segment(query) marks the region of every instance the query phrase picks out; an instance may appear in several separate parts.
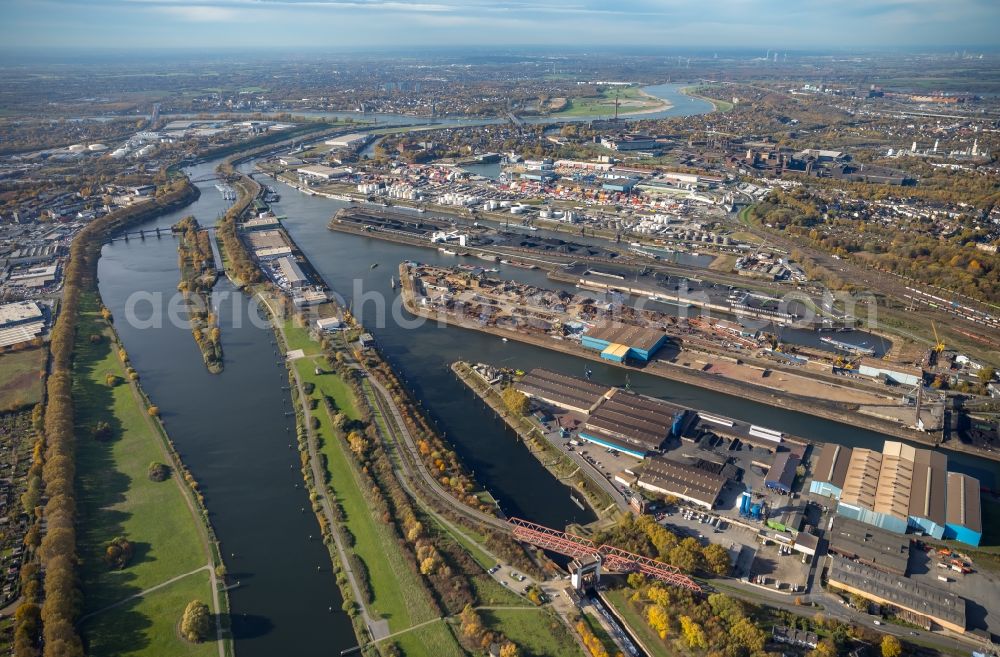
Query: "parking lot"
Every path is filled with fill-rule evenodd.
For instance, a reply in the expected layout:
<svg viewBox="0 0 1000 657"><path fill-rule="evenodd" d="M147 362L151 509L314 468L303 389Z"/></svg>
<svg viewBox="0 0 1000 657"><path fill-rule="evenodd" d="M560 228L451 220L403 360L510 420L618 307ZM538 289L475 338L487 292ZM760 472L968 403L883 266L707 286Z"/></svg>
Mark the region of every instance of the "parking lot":
<svg viewBox="0 0 1000 657"><path fill-rule="evenodd" d="M487 571L497 582L518 594L525 595L530 587L537 584L534 579L507 565L498 563Z"/></svg>
<svg viewBox="0 0 1000 657"><path fill-rule="evenodd" d="M935 587L945 589L966 598L966 611L968 628L991 629L995 633L1000 625L1000 578L993 572L980 570L972 560L973 572L966 574L938 566L939 562L949 566L949 559L939 557L934 550L927 551L914 542L911 547L909 563L909 574L910 578Z"/></svg>

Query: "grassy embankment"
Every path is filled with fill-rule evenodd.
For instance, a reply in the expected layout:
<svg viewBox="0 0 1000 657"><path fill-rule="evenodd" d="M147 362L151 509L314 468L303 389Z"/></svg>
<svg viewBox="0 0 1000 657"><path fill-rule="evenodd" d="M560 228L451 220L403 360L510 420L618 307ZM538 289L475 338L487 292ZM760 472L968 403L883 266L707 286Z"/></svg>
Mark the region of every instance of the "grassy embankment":
<svg viewBox="0 0 1000 657"><path fill-rule="evenodd" d="M373 595L371 610L388 620L391 632L399 632L423 623L428 623L391 639L405 655L459 655L464 654L454 637L459 631L455 618L430 623L437 615L426 606L422 582L407 566L390 526L372 518L369 505L361 491L355 463L348 453L345 443L335 435L329 415L317 411L322 453L325 457L331 485L344 512L346 527L355 540L353 550L366 566ZM491 610L484 610L484 621L493 629L501 631L525 650L524 654L545 655L572 655L574 643L567 630L548 610L524 607L526 602L483 573L469 578L478 604L491 606ZM307 329L297 326L293 319L283 324L289 349L302 349L305 356L292 362L304 383L314 384L312 398L330 397L350 421L361 417L353 391L338 375L324 371L329 366L317 343L310 338ZM456 543L467 552L485 569L497 562L477 542L483 539L463 529L459 530L435 515L425 505L420 505L434 527L428 527L437 540ZM375 422L384 436L392 436L393 432L371 398L372 391L365 381L364 387Z"/></svg>
<svg viewBox="0 0 1000 657"><path fill-rule="evenodd" d="M463 654L456 638L455 619L437 620L427 601L423 583L404 561L400 569L402 547L387 523L380 523L371 516L371 507L360 488L356 462L347 452L343 440L338 437L327 412L320 406L324 397L329 397L349 421L362 416L352 390L337 374L329 373L330 365L307 329L293 320L282 320L286 351L302 350L303 355L290 363L304 383L312 386L311 399L306 402L313 405L320 449L329 478L328 484L343 512L345 529L353 535L351 551L363 560L369 575L376 571L379 575L367 578L371 594L371 612L384 616L392 632L403 632L390 639L405 655L442 654ZM521 606L524 602L483 573L469 578L471 587L479 604ZM447 521L430 514L424 520L431 534L439 538L443 535L469 551L484 568L494 561L470 537L454 527L446 529ZM540 611L526 626L534 627L537 634L551 633L553 642L563 642L549 627L548 616ZM220 241L227 272L232 276L240 258L226 252L226 239ZM384 435L388 435L385 419L376 416ZM430 617L422 625L414 626L414 620ZM266 286L260 286L261 294L267 294ZM239 242L234 240L232 246L239 249ZM418 500L423 512L429 510Z"/></svg>
<svg viewBox="0 0 1000 657"><path fill-rule="evenodd" d="M47 350L43 348L33 348L25 350L7 353L0 355L0 413L3 413L31 406L41 401L44 381L43 374L46 362Z"/></svg>
<svg viewBox="0 0 1000 657"><path fill-rule="evenodd" d="M673 654L658 635L649 625L638 610L630 603L626 596L627 590L619 588L604 591L604 598L613 606L615 610L642 643L645 648L650 652L650 657L673 657Z"/></svg>
<svg viewBox="0 0 1000 657"><path fill-rule="evenodd" d="M75 349L73 393L76 406L79 527L80 576L85 603L81 628L91 655L217 655L216 643L192 644L181 638L176 629L185 605L195 598L212 605L211 583L208 570L198 571L155 591L110 609L106 608L150 588L205 566L210 561L201 527L177 481L175 471L166 481L154 482L146 474L151 461L168 463L159 429L129 380L112 333L101 317L95 294L83 295ZM121 535L136 546L132 561L122 570L113 569L102 559L108 542ZM110 423L111 435L106 440L93 437L93 429L100 420ZM108 374L118 378L114 386L107 385ZM91 342L90 335L101 335L100 342Z"/></svg>
<svg viewBox="0 0 1000 657"><path fill-rule="evenodd" d="M361 483L345 444L336 434L331 419L318 404L313 417L319 421L317 432L321 438L320 451L325 457L329 483L343 512L343 526L353 538L353 553L364 563L372 596L369 610L388 622L390 632L395 633L434 619L436 614L427 601L424 585L408 565L390 525L372 517L370 506L360 489ZM321 372L329 367L318 344L309 337L308 330L289 319L283 323L288 350L301 349L305 355L292 362L303 382L314 386L311 397L321 400L327 396L333 399L338 409L350 420L358 420L361 416L351 390L340 377L332 373L316 374L317 366ZM455 638L444 624L429 624L412 633L400 636L397 642L407 655L433 655L459 649Z"/></svg>
<svg viewBox="0 0 1000 657"><path fill-rule="evenodd" d="M418 499L417 503L434 523L430 530L435 537L447 536L447 540L453 541L472 557L485 571L497 564L497 558L482 547L487 539L483 533L467 526L459 527L443 519L423 501ZM524 601L499 584L492 578L485 575L472 577L470 583L479 602L486 605L521 605ZM393 436L397 430L395 424L383 416L374 398L374 392L369 382L365 379L362 383L368 407L372 410L372 418L383 436ZM390 443L388 453L398 468L404 459L396 445ZM496 500L485 489L475 495L490 504L496 504Z"/></svg>
<svg viewBox="0 0 1000 657"><path fill-rule="evenodd" d="M485 624L492 629L501 629L508 638L520 647L522 655L553 657L579 657L580 649L568 630L552 611L542 608L537 609L519 608L517 609L489 609L481 612Z"/></svg>
<svg viewBox="0 0 1000 657"><path fill-rule="evenodd" d="M639 87L615 87L603 90L599 96L587 97L578 97L567 99L565 108L551 115L556 116L614 116L615 111L616 93L618 94L618 107L619 115L623 115L654 111L666 109L667 104L656 98L643 93Z"/></svg>

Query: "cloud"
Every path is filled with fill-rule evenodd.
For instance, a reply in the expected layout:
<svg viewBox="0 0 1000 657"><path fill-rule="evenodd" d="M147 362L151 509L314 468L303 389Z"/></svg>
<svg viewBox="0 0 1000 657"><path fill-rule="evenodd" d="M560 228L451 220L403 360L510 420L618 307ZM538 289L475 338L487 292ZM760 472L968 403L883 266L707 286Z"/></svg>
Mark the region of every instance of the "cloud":
<svg viewBox="0 0 1000 657"><path fill-rule="evenodd" d="M152 46L207 48L262 43L272 48L319 46L355 47L528 44L577 46L762 47L820 49L918 47L961 43L973 47L1000 45L994 27L1000 23L1000 0L836 0L616 0L328 0L88 0L0 0L4 20L0 22L0 42L21 47L74 44L102 45L123 44L129 35L142 31ZM220 33L216 25L239 21L241 33Z"/></svg>
<svg viewBox="0 0 1000 657"><path fill-rule="evenodd" d="M232 8L208 5L185 5L171 6L166 5L151 7L154 11L189 22L228 22L240 18L240 12Z"/></svg>
<svg viewBox="0 0 1000 657"><path fill-rule="evenodd" d="M409 2L405 0L206 0L105 0L103 4L153 7L174 12L181 12L191 9L198 11L215 9L232 12L245 10L304 9L313 10L322 9L339 10L426 12L445 12L460 9L463 5L421 2ZM101 0L97 0L94 4L102 4ZM207 16L210 12L204 11Z"/></svg>

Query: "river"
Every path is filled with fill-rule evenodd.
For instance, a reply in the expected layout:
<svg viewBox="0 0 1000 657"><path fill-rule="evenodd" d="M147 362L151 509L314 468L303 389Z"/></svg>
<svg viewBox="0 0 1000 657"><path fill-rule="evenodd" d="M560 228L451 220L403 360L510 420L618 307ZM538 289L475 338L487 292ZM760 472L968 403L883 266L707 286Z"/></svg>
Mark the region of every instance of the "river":
<svg viewBox="0 0 1000 657"><path fill-rule="evenodd" d="M226 369L221 375L208 374L187 325L166 323L148 329L128 319L126 309L137 293L146 297L134 313L142 320L150 315L150 296L170 299L178 282L176 241L167 236L106 245L99 263L100 293L115 317L117 329L148 394L160 408L169 433L203 493L230 572L241 585L230 593L237 654L244 657L292 654L304 656L337 654L355 643L349 621L340 609L341 601L301 477L285 371L269 328L249 322L246 298L223 280L216 290ZM400 304L388 285L401 259L447 264L455 259L433 251L328 231L327 222L342 203L304 194L278 184L282 196L275 212L287 215L286 228L330 285L344 295L376 336L385 354L479 480L492 492L505 512L556 527L594 517L570 500L570 490L550 476L520 442L449 372L448 365L458 358L524 369L541 366L581 376L585 360L463 329L433 325L403 326L414 318L399 310L401 320L379 321L378 296L391 308ZM816 440L880 447L883 435L634 372L630 379L633 390L748 420ZM139 225L135 229L166 228L190 213L209 225L229 207L211 182L199 183L203 196L190 207ZM1000 471L999 464L963 455L950 455L951 468L973 474L994 486ZM622 385L626 373L611 366L587 361L598 381ZM551 286L542 272L501 266L503 275ZM186 170L193 179L212 172L217 162L208 162ZM376 291L374 301L361 295Z"/></svg>

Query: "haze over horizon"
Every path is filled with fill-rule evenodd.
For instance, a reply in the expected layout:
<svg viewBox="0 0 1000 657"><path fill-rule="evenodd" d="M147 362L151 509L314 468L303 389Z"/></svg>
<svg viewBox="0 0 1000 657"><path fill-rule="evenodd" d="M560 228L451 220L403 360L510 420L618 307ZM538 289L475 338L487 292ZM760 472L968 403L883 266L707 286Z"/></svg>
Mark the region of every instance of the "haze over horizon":
<svg viewBox="0 0 1000 657"><path fill-rule="evenodd" d="M682 0L625 0L616 4L591 0L544 0L538 3L515 0L103 0L85 3L68 0L4 0L0 36L6 49L207 49L378 48L479 45L584 46L599 44L668 47L718 47L796 49L933 49L943 47L996 48L1000 3L984 0L847 0L840 2L805 0L791 4L761 0L706 0L697 4Z"/></svg>

